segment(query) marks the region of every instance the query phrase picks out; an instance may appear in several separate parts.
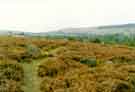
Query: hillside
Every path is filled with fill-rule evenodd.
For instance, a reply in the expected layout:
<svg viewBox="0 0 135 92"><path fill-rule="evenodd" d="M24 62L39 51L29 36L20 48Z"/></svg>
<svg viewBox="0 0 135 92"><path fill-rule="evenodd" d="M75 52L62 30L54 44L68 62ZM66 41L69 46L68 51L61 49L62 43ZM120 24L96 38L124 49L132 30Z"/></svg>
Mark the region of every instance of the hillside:
<svg viewBox="0 0 135 92"><path fill-rule="evenodd" d="M122 34L120 33L125 34L131 34L131 33L135 34L135 30L134 32L135 28L135 24L124 24L120 25L111 25L105 26L93 27L89 27L75 28L69 28L61 29L57 31L49 32L46 34L51 35L100 35L113 34L117 34L115 33Z"/></svg>
<svg viewBox="0 0 135 92"><path fill-rule="evenodd" d="M131 34L135 34L135 24L122 24L120 25L110 25L102 26L92 27L88 27L72 28L65 28L53 31L51 30L48 31L50 32L41 32L37 33L27 32L20 31L8 30L0 30L0 35L17 35L32 36L79 36L83 35L87 36L96 35L103 35L118 34L125 34L129 35Z"/></svg>
<svg viewBox="0 0 135 92"><path fill-rule="evenodd" d="M132 48L125 45L112 45L92 43L81 42L77 41L57 40L51 40L40 38L15 37L1 36L0 39L0 92L134 92L135 90L135 49L133 46Z"/></svg>

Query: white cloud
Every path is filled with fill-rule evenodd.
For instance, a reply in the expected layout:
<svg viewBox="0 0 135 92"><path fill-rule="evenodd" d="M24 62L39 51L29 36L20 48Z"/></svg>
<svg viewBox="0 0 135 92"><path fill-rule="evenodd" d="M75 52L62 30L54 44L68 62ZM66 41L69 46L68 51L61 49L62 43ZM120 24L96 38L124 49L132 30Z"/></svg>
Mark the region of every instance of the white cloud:
<svg viewBox="0 0 135 92"><path fill-rule="evenodd" d="M133 0L0 0L0 29L17 30L30 31L35 32L53 30L66 27L94 26L112 24L116 24L134 22L135 20L135 11L134 13L135 7L134 5L135 1Z"/></svg>

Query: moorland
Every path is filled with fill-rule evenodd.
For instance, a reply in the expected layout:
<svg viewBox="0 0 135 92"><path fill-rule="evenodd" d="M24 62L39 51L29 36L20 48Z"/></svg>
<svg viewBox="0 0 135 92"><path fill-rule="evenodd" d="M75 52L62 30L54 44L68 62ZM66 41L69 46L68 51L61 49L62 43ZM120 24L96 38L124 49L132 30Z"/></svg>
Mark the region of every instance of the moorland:
<svg viewBox="0 0 135 92"><path fill-rule="evenodd" d="M59 39L53 39L33 37L11 36L0 36L0 92L135 92L135 50L134 46L130 46L125 44L107 44L96 41L94 42L84 42L75 40Z"/></svg>

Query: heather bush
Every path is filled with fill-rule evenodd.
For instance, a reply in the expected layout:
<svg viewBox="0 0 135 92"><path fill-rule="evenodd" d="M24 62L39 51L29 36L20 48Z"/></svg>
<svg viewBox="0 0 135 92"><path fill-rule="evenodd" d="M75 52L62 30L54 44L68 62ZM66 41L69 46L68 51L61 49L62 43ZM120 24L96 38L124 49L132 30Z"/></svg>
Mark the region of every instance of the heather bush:
<svg viewBox="0 0 135 92"><path fill-rule="evenodd" d="M22 66L18 64L13 63L9 63L8 60L6 63L6 61L0 64L0 92L23 92L23 90L21 88L23 81L24 76L24 72Z"/></svg>

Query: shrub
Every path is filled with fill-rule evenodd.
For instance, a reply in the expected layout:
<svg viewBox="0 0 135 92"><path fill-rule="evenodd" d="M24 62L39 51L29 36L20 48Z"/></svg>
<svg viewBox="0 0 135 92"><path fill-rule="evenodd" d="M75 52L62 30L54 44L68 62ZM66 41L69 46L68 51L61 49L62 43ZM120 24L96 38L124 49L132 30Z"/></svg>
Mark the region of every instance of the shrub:
<svg viewBox="0 0 135 92"><path fill-rule="evenodd" d="M130 74L130 77L129 82L131 83L132 91L133 92L135 92L135 76L131 76Z"/></svg>
<svg viewBox="0 0 135 92"><path fill-rule="evenodd" d="M97 43L101 43L101 40L98 38L94 38L96 39L92 40L92 42Z"/></svg>
<svg viewBox="0 0 135 92"><path fill-rule="evenodd" d="M135 64L134 60L135 59L128 56L116 56L110 59L114 64Z"/></svg>
<svg viewBox="0 0 135 92"><path fill-rule="evenodd" d="M27 55L32 58L38 58L41 54L40 49L34 45L27 45L26 47L27 51Z"/></svg>
<svg viewBox="0 0 135 92"><path fill-rule="evenodd" d="M21 81L23 79L24 75L23 68L20 66L16 64L3 64L5 65L0 65L0 75L1 79L2 77L10 80Z"/></svg>
<svg viewBox="0 0 135 92"><path fill-rule="evenodd" d="M38 71L38 76L41 77L48 76L49 77L53 77L57 75L58 71L57 69L53 68L48 68L44 66L39 66Z"/></svg>
<svg viewBox="0 0 135 92"><path fill-rule="evenodd" d="M39 77L53 77L53 78L58 76L59 75L60 75L66 72L67 68L67 65L64 63L65 62L60 59L56 58L48 58L47 60L39 64L37 69L37 73Z"/></svg>
<svg viewBox="0 0 135 92"><path fill-rule="evenodd" d="M80 60L80 63L85 64L89 66L94 67L97 65L97 60L94 58L84 58Z"/></svg>
<svg viewBox="0 0 135 92"><path fill-rule="evenodd" d="M131 92L131 88L129 84L125 82L122 82L114 84L113 89L112 87L112 92Z"/></svg>
<svg viewBox="0 0 135 92"><path fill-rule="evenodd" d="M22 82L23 84L24 73L23 68L18 64L17 64L13 63L15 64L11 63L13 64L6 62L8 63L3 62L5 63L1 63L0 66L0 92L23 92L23 90L21 88Z"/></svg>

